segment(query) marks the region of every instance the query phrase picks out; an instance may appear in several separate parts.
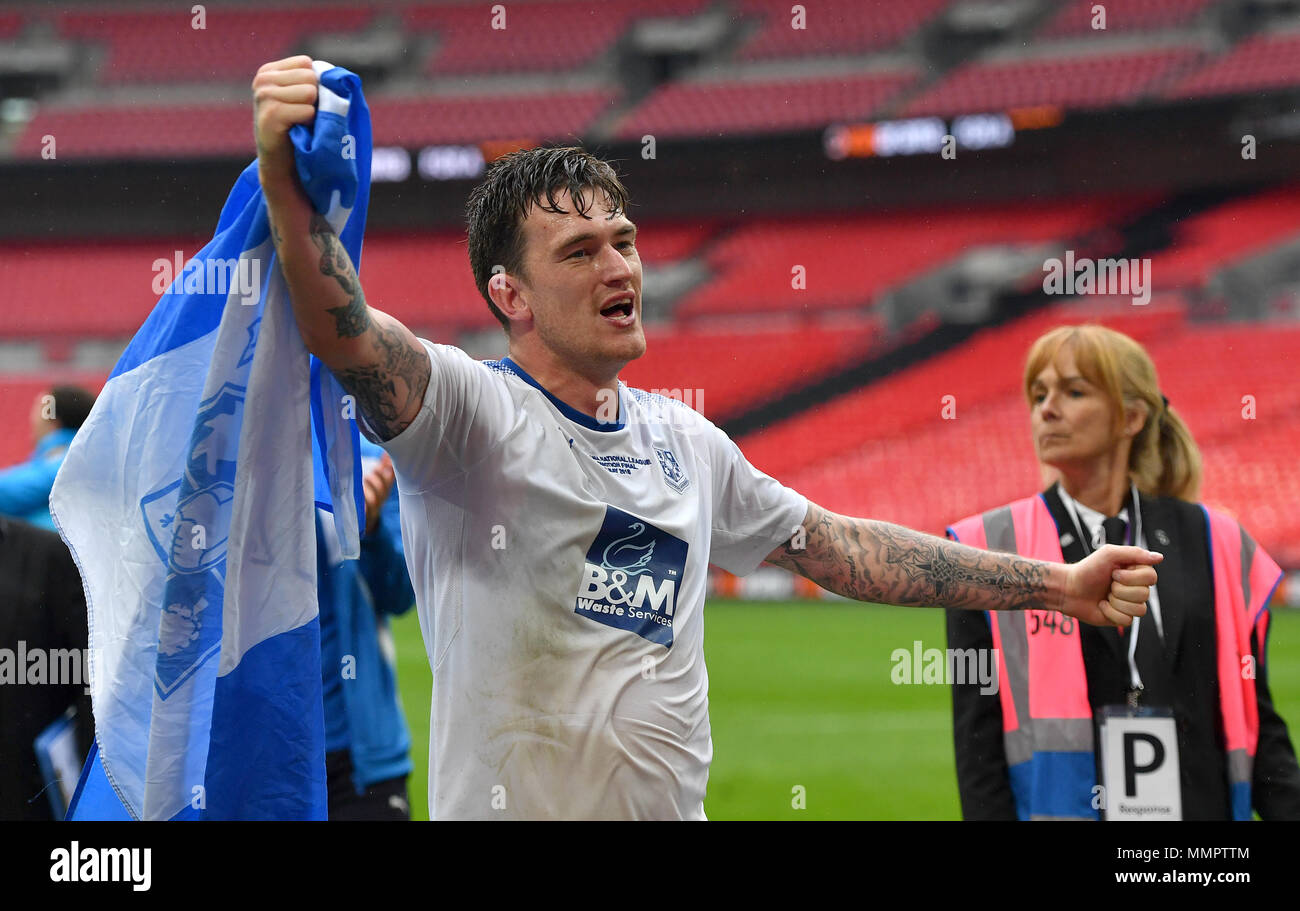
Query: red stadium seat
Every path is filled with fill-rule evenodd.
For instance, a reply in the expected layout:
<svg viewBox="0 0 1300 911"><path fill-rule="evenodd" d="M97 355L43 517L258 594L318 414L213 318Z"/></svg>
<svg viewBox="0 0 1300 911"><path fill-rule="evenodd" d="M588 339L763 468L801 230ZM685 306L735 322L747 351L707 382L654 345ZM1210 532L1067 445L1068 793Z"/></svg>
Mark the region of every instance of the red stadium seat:
<svg viewBox="0 0 1300 911"><path fill-rule="evenodd" d="M1024 357L1032 340L1055 324L1083 321L1079 312L1059 307L980 334L964 346L739 441L753 463L828 508L849 514L871 516L939 534L953 520L1039 490L1039 473L1028 431L1028 411L1020 387ZM1149 309L1120 311L1099 320L1142 341L1157 365L1161 387L1196 438L1206 464L1201 500L1232 510L1279 563L1300 565L1300 521L1287 494L1300 491L1300 473L1294 468L1294 453L1300 445L1300 385L1295 384L1291 362L1300 347L1300 328L1295 325L1190 326L1180 312L1154 300ZM942 419L944 395L954 395L955 419ZM1242 397L1253 396L1253 419Z"/></svg>
<svg viewBox="0 0 1300 911"><path fill-rule="evenodd" d="M764 400L778 397L817 380L864 356L881 332L873 322L857 321L841 325L783 326L759 327L746 331L673 327L647 329L647 354L628 365L620 376L628 385L679 398L714 421L724 420Z"/></svg>
<svg viewBox="0 0 1300 911"><path fill-rule="evenodd" d="M978 245L1062 240L1082 233L1118 214L1120 204L1105 199L1035 205L980 207L964 211L949 208L836 216L808 216L750 219L714 246L707 256L715 278L686 295L676 308L678 318L749 313L813 313L868 309L881 293L904 283ZM804 268L805 287L797 290L792 284L796 265Z"/></svg>
<svg viewBox="0 0 1300 911"><path fill-rule="evenodd" d="M0 426L6 427L6 433L0 435L0 470L26 460L30 456L34 446L29 433L31 409L37 397L54 386L66 383L79 385L97 394L102 388L106 376L101 373L85 373L61 371L53 371L39 376L27 374L0 374Z"/></svg>
<svg viewBox="0 0 1300 911"><path fill-rule="evenodd" d="M741 48L737 56L743 59L757 59L835 54L860 53L887 49L902 41L945 6L948 0L913 0L903 3L892 0L832 0L803 4L805 11L803 28L793 28L792 3L781 0L739 0L742 15L760 18L761 26Z"/></svg>
<svg viewBox="0 0 1300 911"><path fill-rule="evenodd" d="M220 104L42 107L15 143L14 154L20 158L39 158L45 135L56 136L59 158L182 157L255 154L252 132L252 101ZM375 98L370 101L375 144L419 146L440 143L469 143L494 139L547 139L580 135L616 96L609 90L486 96L423 96L409 99Z"/></svg>
<svg viewBox="0 0 1300 911"><path fill-rule="evenodd" d="M1172 246L1152 257L1150 272L1155 289L1202 287L1216 271L1234 261L1300 235L1300 186L1255 194L1229 202L1177 223Z"/></svg>
<svg viewBox="0 0 1300 911"><path fill-rule="evenodd" d="M458 96L432 95L401 99L378 97L370 99L375 144L415 146L438 143L469 143L493 139L543 139L579 136L618 97L615 91L606 88L575 91Z"/></svg>
<svg viewBox="0 0 1300 911"><path fill-rule="evenodd" d="M817 128L836 120L867 117L917 76L913 70L846 77L840 76L795 80L789 79L734 82L671 82L662 86L637 107L622 117L615 131L620 138L634 139L648 133L657 136L701 135L711 132L748 133Z"/></svg>
<svg viewBox="0 0 1300 911"><path fill-rule="evenodd" d="M1132 50L1067 57L1048 56L1005 61L979 61L962 66L905 106L906 116L943 115L1051 104L1078 109L1111 107L1133 101L1156 82L1196 61L1203 54L1199 48L1190 45L1181 47Z"/></svg>
<svg viewBox="0 0 1300 911"><path fill-rule="evenodd" d="M618 3L595 5L585 0L545 0L541 2L505 4L505 28L494 28L494 5L475 2L444 4L419 4L402 10L403 25L414 34L433 33L438 42L424 69L430 75L546 70L558 72L580 68L611 48L613 44L634 19L645 16L689 15L705 8L705 0L622 0Z"/></svg>
<svg viewBox="0 0 1300 911"><path fill-rule="evenodd" d="M8 11L0 12L0 39L9 40L17 37L26 25L26 19L23 13Z"/></svg>
<svg viewBox="0 0 1300 911"><path fill-rule="evenodd" d="M100 77L105 83L150 83L195 82L216 79L249 80L263 62L298 52L306 35L324 31L351 31L363 27L375 14L364 7L331 7L327 18L316 14L316 7L263 8L207 5L202 29L193 28L195 17L188 4L178 11L160 10L155 7L65 12L58 21L59 33L71 40L104 45L107 51Z"/></svg>
<svg viewBox="0 0 1300 911"><path fill-rule="evenodd" d="M251 158L255 153L252 129L252 101L238 104L117 105L113 106L42 106L15 143L14 154L16 158L40 158L46 135L55 137L58 159L158 157L194 157L208 155L246 155Z"/></svg>
<svg viewBox="0 0 1300 911"><path fill-rule="evenodd" d="M1300 80L1300 34L1291 32L1282 34L1260 34L1243 41L1222 57L1209 61L1202 67L1166 87L1162 94L1169 99L1235 93L1243 93L1292 87Z"/></svg>
<svg viewBox="0 0 1300 911"><path fill-rule="evenodd" d="M1190 25L1213 0L1112 0L1099 4L1097 0L1074 0L1063 5L1060 10L1038 33L1040 37L1059 37L1098 34L1106 35L1110 34L1163 29ZM1105 31L1095 30L1093 24L1097 15L1094 8L1100 5L1105 9Z"/></svg>

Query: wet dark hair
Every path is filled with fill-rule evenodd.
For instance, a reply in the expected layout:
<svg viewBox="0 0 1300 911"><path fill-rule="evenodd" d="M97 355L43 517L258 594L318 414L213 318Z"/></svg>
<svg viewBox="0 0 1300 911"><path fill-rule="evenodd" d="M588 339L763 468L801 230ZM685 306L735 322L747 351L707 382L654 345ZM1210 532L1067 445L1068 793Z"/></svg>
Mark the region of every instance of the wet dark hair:
<svg viewBox="0 0 1300 911"><path fill-rule="evenodd" d="M54 418L62 427L75 430L80 428L88 416L94 404L96 396L85 388L73 385L54 386L49 392L54 401Z"/></svg>
<svg viewBox="0 0 1300 911"><path fill-rule="evenodd" d="M556 195L567 190L579 215L586 217L601 197L607 198L612 216L625 212L628 204L627 192L611 165L581 147L540 147L513 152L499 159L490 166L483 181L471 193L467 203L468 245L470 263L477 287L495 317L508 329L509 320L492 301L487 287L495 265L528 281L523 269L524 245L522 225L533 205L538 205L543 211L568 214L556 204Z"/></svg>

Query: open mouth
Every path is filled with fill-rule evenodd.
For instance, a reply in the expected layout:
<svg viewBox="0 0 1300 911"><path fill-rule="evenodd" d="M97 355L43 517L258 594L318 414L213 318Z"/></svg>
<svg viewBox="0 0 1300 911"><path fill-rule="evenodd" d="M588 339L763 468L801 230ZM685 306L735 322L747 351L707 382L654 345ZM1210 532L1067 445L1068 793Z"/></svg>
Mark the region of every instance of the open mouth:
<svg viewBox="0 0 1300 911"><path fill-rule="evenodd" d="M632 302L628 300L622 300L608 306L600 311L602 316L617 322L623 322L631 319L634 311Z"/></svg>

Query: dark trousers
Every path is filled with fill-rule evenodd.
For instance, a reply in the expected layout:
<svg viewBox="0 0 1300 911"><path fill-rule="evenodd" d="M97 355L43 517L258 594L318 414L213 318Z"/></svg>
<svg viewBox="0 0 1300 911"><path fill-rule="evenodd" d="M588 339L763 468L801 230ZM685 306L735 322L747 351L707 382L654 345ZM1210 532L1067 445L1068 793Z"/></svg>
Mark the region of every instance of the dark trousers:
<svg viewBox="0 0 1300 911"><path fill-rule="evenodd" d="M330 821L409 821L410 815L405 775L374 783L366 787L363 793L358 794L353 783L353 765L349 750L340 750L326 754L328 802L328 817Z"/></svg>

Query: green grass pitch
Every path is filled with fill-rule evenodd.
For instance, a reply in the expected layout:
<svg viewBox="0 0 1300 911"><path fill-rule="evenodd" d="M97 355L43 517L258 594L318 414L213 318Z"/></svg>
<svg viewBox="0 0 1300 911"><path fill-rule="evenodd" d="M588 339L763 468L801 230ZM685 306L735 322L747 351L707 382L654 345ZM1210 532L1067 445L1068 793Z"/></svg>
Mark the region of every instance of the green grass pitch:
<svg viewBox="0 0 1300 911"><path fill-rule="evenodd" d="M711 601L705 612L705 652L710 680L710 713L715 750L705 807L710 819L823 819L936 820L960 818L954 768L949 690L940 685L896 685L891 682L891 652L920 640L925 648L946 648L942 611L833 603L782 603ZM431 676L414 610L394 624L402 699L411 730L415 769L408 784L413 818L427 819L428 718ZM1274 610L1270 639L1269 680L1277 708L1294 733L1300 720L1300 611ZM794 809L796 787L802 788L805 809Z"/></svg>

